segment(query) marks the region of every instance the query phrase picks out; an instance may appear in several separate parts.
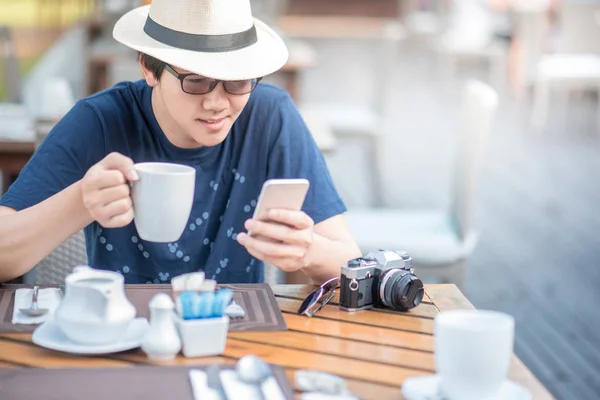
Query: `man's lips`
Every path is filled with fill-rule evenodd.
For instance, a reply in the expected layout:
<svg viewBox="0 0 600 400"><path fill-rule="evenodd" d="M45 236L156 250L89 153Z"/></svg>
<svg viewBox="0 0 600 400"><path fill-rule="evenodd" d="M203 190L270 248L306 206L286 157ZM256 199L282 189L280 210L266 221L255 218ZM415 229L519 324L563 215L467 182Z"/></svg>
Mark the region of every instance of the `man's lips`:
<svg viewBox="0 0 600 400"><path fill-rule="evenodd" d="M220 117L218 118L197 118L200 120L204 122L207 122L212 123L219 122L227 117Z"/></svg>
<svg viewBox="0 0 600 400"><path fill-rule="evenodd" d="M213 118L211 119L197 119L201 124L205 126L208 130L213 131L219 131L224 125L226 118Z"/></svg>

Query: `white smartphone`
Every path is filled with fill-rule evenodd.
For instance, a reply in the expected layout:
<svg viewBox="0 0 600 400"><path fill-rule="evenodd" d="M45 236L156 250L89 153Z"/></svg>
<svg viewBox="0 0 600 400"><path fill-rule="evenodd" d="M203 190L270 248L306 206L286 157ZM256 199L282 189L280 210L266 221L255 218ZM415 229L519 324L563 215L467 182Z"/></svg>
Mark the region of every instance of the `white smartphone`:
<svg viewBox="0 0 600 400"><path fill-rule="evenodd" d="M301 210L304 201L309 188L309 181L306 179L271 179L264 182L253 216L253 219L265 221L268 220L268 213L270 209L277 208L282 209Z"/></svg>

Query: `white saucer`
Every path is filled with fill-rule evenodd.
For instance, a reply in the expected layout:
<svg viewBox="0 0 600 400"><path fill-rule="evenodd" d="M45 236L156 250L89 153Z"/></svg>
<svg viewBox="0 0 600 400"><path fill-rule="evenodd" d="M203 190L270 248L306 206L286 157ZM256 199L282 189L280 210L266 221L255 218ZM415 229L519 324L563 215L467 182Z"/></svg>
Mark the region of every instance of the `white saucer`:
<svg viewBox="0 0 600 400"><path fill-rule="evenodd" d="M429 375L429 376L406 378L402 386L402 390L404 397L408 400L444 400L444 398L438 394L439 377L436 375ZM492 400L531 400L533 395L523 386L507 379L502 385L498 394Z"/></svg>
<svg viewBox="0 0 600 400"><path fill-rule="evenodd" d="M42 347L54 350L75 354L106 354L119 352L136 348L141 346L141 341L149 326L147 318L136 318L130 324L123 338L119 342L102 345L90 345L80 344L72 341L64 334L53 320L47 321L36 328L32 336L32 342Z"/></svg>

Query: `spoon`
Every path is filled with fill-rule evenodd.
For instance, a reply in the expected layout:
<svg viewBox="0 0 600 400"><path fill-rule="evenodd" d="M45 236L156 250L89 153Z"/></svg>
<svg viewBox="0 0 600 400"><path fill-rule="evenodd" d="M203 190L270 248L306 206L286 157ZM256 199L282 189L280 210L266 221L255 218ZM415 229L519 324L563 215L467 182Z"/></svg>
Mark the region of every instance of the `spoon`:
<svg viewBox="0 0 600 400"><path fill-rule="evenodd" d="M38 303L38 298L39 286L35 285L33 290L32 301L30 308L21 308L19 309L23 314L34 317L39 316L46 314L49 310L45 308L39 308Z"/></svg>
<svg viewBox="0 0 600 400"><path fill-rule="evenodd" d="M240 379L246 383L257 387L259 395L259 399L265 400L265 395L262 387L262 383L272 376L271 370L268 364L255 355L248 355L241 358L236 364L236 372Z"/></svg>

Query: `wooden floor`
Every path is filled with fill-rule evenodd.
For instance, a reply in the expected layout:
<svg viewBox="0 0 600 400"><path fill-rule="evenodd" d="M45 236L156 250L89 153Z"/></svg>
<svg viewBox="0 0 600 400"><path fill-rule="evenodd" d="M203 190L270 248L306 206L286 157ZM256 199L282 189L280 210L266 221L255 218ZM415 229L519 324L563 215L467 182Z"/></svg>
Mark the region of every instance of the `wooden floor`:
<svg viewBox="0 0 600 400"><path fill-rule="evenodd" d="M509 97L502 95L501 106L484 162L477 199L476 222L481 239L469 263L467 297L476 307L506 311L517 319L515 350L525 363L558 399L581 400L600 398L600 334L600 311L600 211L600 131L595 98L589 94L573 98L565 113L558 98L547 130L535 133L523 123L528 107L517 107ZM383 142L382 171L386 188L384 197L388 206L402 207L433 206L445 207L448 203L458 91L444 90L435 77L433 60L419 51L413 52L403 49L392 87L394 111ZM331 95L328 90L334 82L324 80L328 73L343 70L346 79L354 72L356 93L346 87L336 92L339 98L361 101L366 96L360 91L363 77L368 76L364 58L355 55L368 54L368 45L337 46L329 42L316 42L322 66L308 73L303 87L306 100L317 100ZM361 149L342 142L340 149L327 159L336 183L350 207L368 204L368 174L360 161ZM461 77L485 78L485 74L476 68Z"/></svg>
<svg viewBox="0 0 600 400"><path fill-rule="evenodd" d="M600 191L595 179L600 170L600 128L589 123L597 117L591 97L572 104L568 127L564 126L559 114L552 119L553 128L536 138L525 130L497 130L484 171L477 216L482 239L471 260L468 296L477 307L497 309L511 313L517 320L516 351L539 378L547 384L559 399L587 399L600 398L600 337L596 332L599 327L597 306L600 302L600 238L598 234L600 227Z"/></svg>

